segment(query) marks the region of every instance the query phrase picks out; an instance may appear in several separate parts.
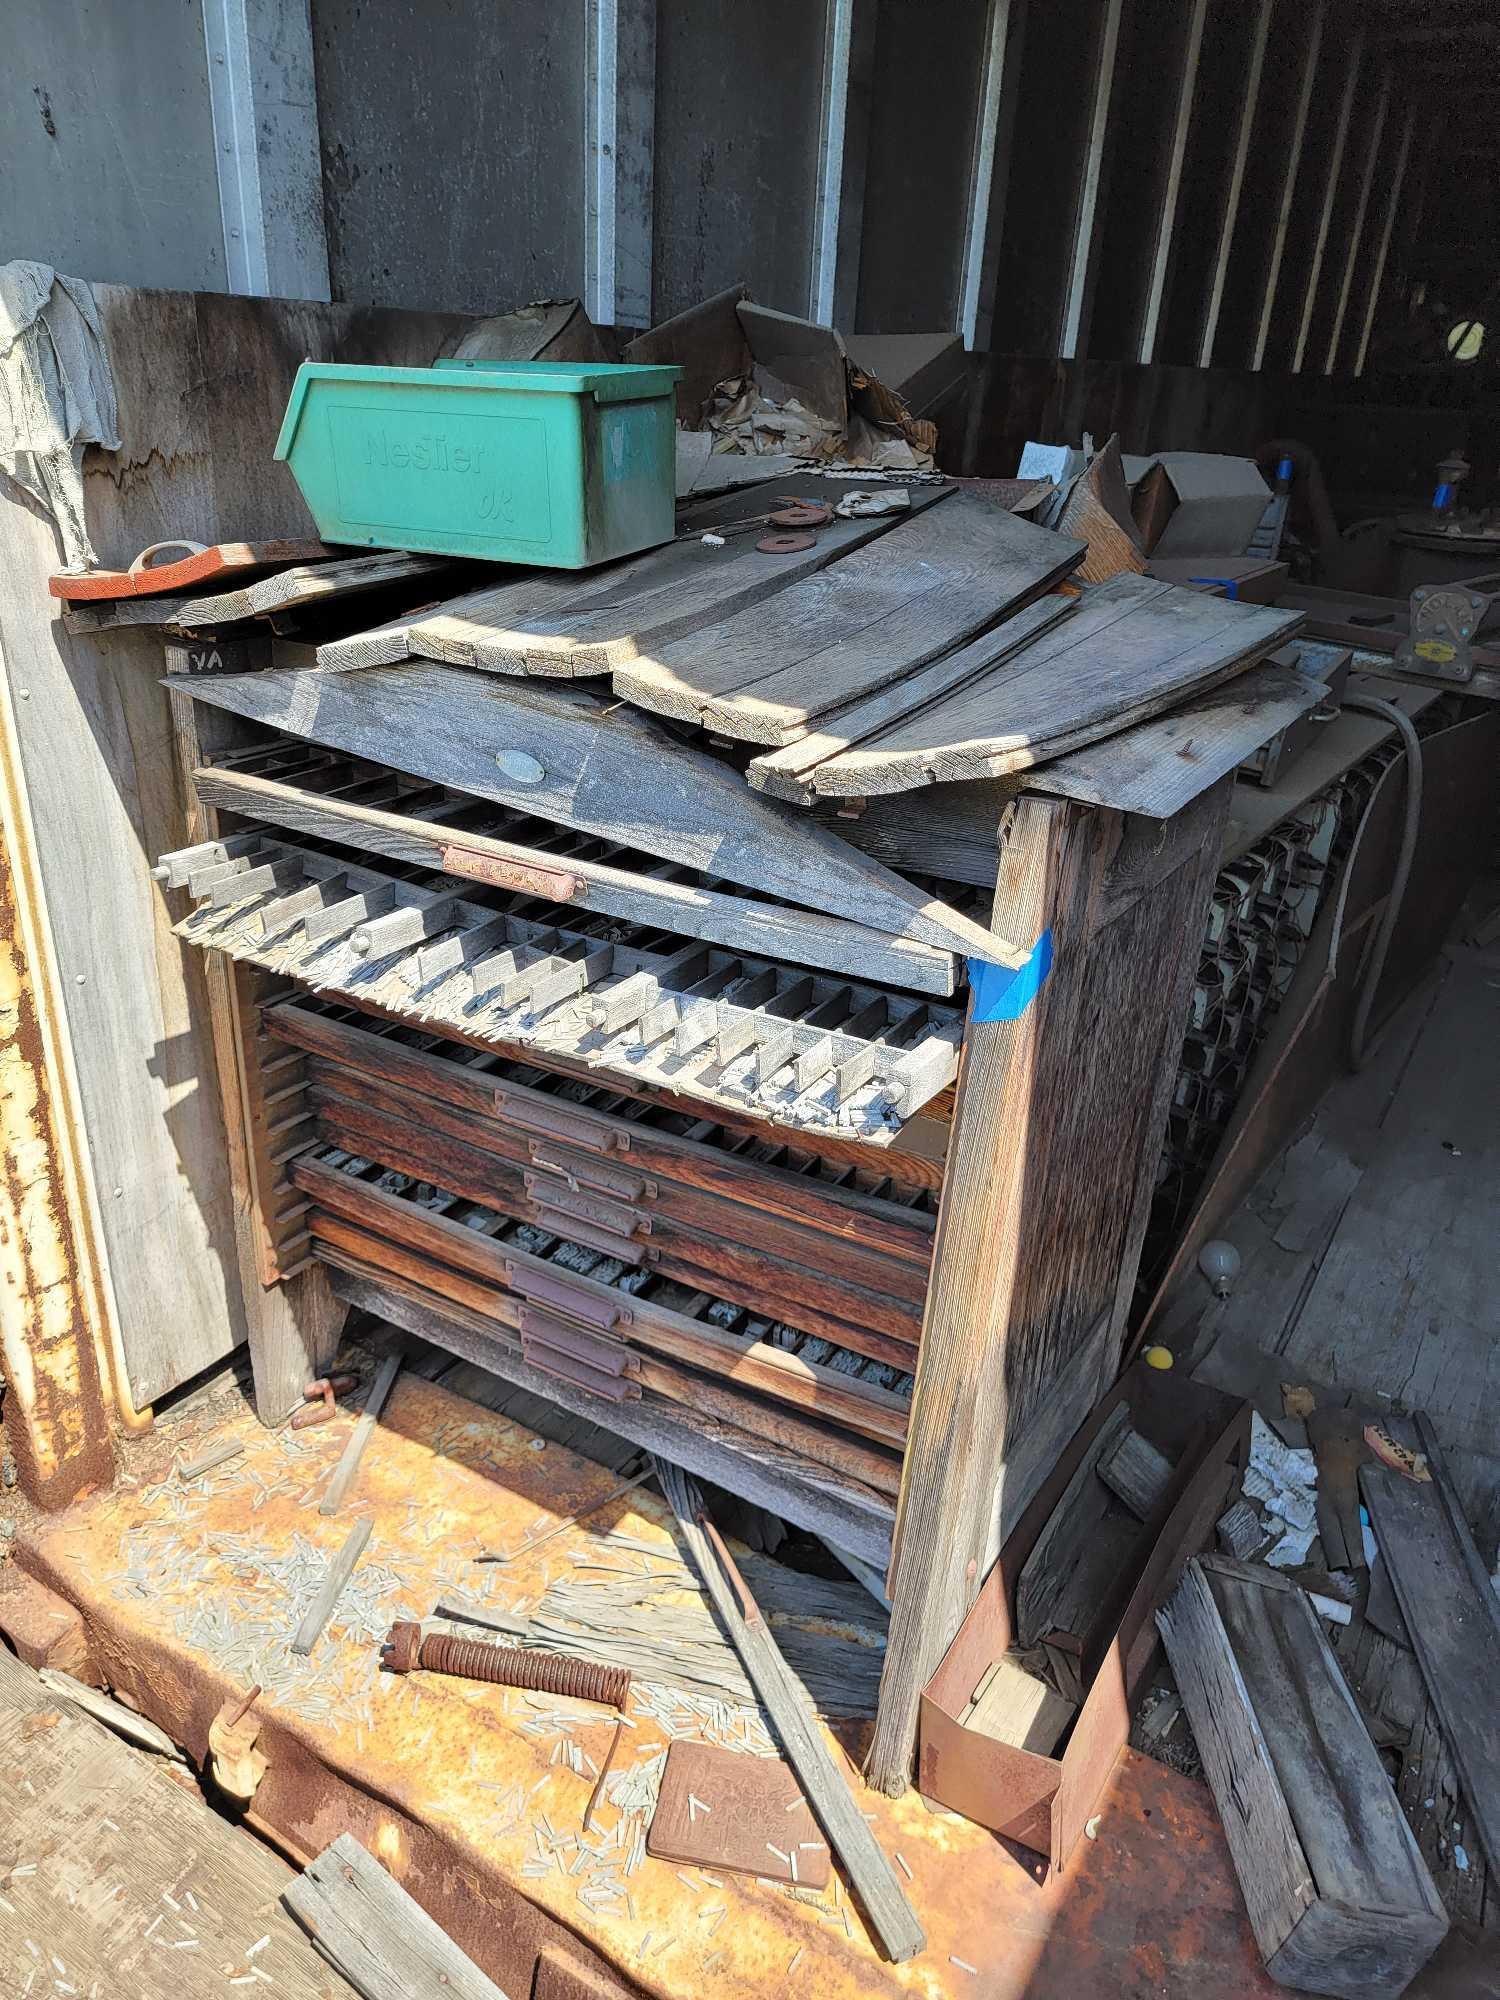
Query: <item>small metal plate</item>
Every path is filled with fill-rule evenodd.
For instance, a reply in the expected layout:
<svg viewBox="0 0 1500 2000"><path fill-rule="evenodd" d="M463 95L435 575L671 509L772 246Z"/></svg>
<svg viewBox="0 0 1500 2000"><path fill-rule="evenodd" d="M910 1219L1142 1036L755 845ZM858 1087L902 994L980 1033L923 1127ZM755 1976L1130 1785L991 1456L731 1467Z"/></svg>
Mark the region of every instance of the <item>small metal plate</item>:
<svg viewBox="0 0 1500 2000"><path fill-rule="evenodd" d="M821 1889L830 1879L830 1852L790 1767L781 1759L749 1756L704 1743L677 1740L670 1747L647 1843L649 1855L674 1862L740 1871L776 1881Z"/></svg>

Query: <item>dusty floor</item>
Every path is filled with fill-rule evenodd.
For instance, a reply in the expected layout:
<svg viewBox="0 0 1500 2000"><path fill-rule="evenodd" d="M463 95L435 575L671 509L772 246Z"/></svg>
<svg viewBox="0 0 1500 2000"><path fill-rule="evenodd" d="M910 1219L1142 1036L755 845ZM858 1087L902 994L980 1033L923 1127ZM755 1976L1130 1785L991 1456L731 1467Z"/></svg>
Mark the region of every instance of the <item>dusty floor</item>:
<svg viewBox="0 0 1500 2000"><path fill-rule="evenodd" d="M510 1608L530 1605L553 1576L584 1564L645 1573L676 1567L661 1501L637 1493L513 1565L475 1568L479 1548L510 1548L611 1487L615 1474L410 1374L399 1381L340 1517L321 1518L316 1506L353 1419L303 1433L262 1431L237 1399L221 1400L125 1450L125 1476L116 1491L23 1526L17 1554L27 1568L81 1605L108 1678L199 1758L220 1700L258 1679L268 1773L254 1801L254 1820L296 1857L314 1853L347 1827L377 1853L502 1984L515 1975L503 1942L521 1917L542 1939L576 1937L635 1987L676 2000L805 1980L852 1994L1013 1997L1267 1995L1211 1801L1201 1788L1143 1757L1122 1760L1094 1840L1064 1876L1045 1884L989 1834L953 1816L929 1812L914 1792L896 1804L861 1789L861 1801L888 1853L900 1856L930 1944L901 1969L882 1962L839 1879L823 1894L673 1867L641 1852L660 1759L674 1733L767 1747L755 1712L646 1687L632 1700L632 1726L591 1836L579 1824L611 1723L599 1708L428 1676L399 1680L379 1672L377 1645L395 1616L424 1616L445 1587ZM287 1643L331 1553L361 1517L375 1524L369 1547L324 1637L305 1661ZM212 1434L243 1438L243 1455L186 1486L171 1468Z"/></svg>

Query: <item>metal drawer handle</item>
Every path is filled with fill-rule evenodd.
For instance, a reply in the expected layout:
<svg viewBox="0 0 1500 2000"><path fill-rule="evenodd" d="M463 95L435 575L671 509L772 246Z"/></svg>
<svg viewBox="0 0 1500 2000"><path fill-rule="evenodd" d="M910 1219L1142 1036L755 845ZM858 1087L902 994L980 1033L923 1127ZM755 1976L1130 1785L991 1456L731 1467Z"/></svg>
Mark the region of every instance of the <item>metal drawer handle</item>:
<svg viewBox="0 0 1500 2000"><path fill-rule="evenodd" d="M503 1122L520 1130L559 1140L598 1155L628 1150L628 1136L602 1124L594 1124L582 1115L571 1115L561 1107L555 1107L545 1100L537 1101L498 1088L494 1101L495 1115Z"/></svg>
<svg viewBox="0 0 1500 2000"><path fill-rule="evenodd" d="M508 1263L507 1281L511 1289L521 1298L546 1307L598 1333L605 1334L633 1324L633 1315L628 1305L601 1298L582 1288L572 1286L563 1278Z"/></svg>
<svg viewBox="0 0 1500 2000"><path fill-rule="evenodd" d="M606 1168L591 1170L588 1161L552 1158L533 1145L530 1150L533 1165L541 1172L558 1176L573 1192L592 1191L628 1204L645 1199L656 1199L657 1183L644 1177Z"/></svg>

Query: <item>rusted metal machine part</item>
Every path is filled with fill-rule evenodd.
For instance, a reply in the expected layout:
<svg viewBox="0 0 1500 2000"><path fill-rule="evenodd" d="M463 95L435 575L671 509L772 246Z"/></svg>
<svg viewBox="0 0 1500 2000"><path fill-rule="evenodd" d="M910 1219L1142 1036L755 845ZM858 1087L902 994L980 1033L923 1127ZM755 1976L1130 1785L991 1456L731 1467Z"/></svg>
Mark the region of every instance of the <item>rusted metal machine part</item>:
<svg viewBox="0 0 1500 2000"><path fill-rule="evenodd" d="M18 901L18 873L8 841L0 872L0 1366L6 1379L5 1430L24 1495L41 1508L59 1509L89 1486L110 1483L115 1471L96 1350L89 1274L69 1195L55 1100L56 1082L39 1018L32 966Z"/></svg>
<svg viewBox="0 0 1500 2000"><path fill-rule="evenodd" d="M1078 1993L1153 1993L1160 2000L1275 2000L1258 1962L1212 1804L1199 1785L1128 1754L1116 1773L1097 1833L1062 1874L1040 1885L984 1829L925 1807L914 1791L898 1802L862 1792L883 1845L903 1858L932 1943L926 1955L897 1970L880 1963L847 1896L821 1910L746 1877L693 1893L670 1863L644 1859L628 1878L631 1906L588 1908L579 1898L572 1845L546 1873L535 1868L538 1814L559 1834L601 1844L620 1822L619 1804L603 1802L592 1834L580 1825L591 1780L559 1759L545 1699L532 1702L443 1677L390 1679L368 1700L369 1642L332 1628L312 1663L263 1677L255 1748L268 1762L245 1819L295 1859L318 1853L342 1831L352 1832L506 1992L539 2000L688 2000L790 1985L829 2000L955 2000L972 1978L948 1961L976 1964L983 2000L1073 2000ZM295 1452L247 1416L230 1427L246 1448L188 1497L191 1563L184 1569L181 1483L143 1482L91 1497L22 1534L17 1555L28 1571L82 1607L103 1677L203 1764L215 1718L247 1689L204 1643L205 1612L230 1616L250 1587L244 1542L283 1553L297 1536L337 1535L305 1505L338 1458L350 1415L298 1438ZM428 1575L439 1551L521 1543L539 1519L583 1512L615 1482L612 1474L492 1413L408 1375L369 1442L361 1484L385 1561L415 1579ZM580 1526L507 1571L504 1596L538 1593L554 1560L598 1555L597 1536ZM636 1695L620 1757L639 1772L670 1740ZM660 1500L640 1492L595 1522L666 1541ZM570 1740L602 1762L614 1718L579 1709ZM201 1580L198 1553L240 1548L218 1582Z"/></svg>
<svg viewBox="0 0 1500 2000"><path fill-rule="evenodd" d="M293 1413L289 1421L292 1429L303 1429L329 1422L337 1413L336 1396L350 1392L355 1386L358 1378L354 1374L343 1373L330 1376L321 1376L307 1383L304 1390L305 1404Z"/></svg>
<svg viewBox="0 0 1500 2000"><path fill-rule="evenodd" d="M628 1671L555 1653L511 1647L439 1633L424 1634L416 1621L397 1621L381 1649L384 1666L401 1675L418 1669L500 1685L510 1686L621 1708L628 1701L632 1682Z"/></svg>

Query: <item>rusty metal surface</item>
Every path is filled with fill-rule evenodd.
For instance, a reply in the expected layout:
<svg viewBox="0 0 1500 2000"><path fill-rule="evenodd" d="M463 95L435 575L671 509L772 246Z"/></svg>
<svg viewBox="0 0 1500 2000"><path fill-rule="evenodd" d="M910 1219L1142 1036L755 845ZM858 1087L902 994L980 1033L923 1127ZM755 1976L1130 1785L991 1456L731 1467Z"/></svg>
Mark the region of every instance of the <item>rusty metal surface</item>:
<svg viewBox="0 0 1500 2000"><path fill-rule="evenodd" d="M648 1853L676 1863L734 1870L820 1889L828 1884L831 1872L830 1851L791 1767L781 1758L752 1758L708 1744L679 1741L670 1746L647 1843Z"/></svg>
<svg viewBox="0 0 1500 2000"><path fill-rule="evenodd" d="M113 1476L89 1291L88 1252L71 1205L54 1086L18 897L22 860L6 842L0 854L0 1369L8 1383L7 1431L24 1495L39 1507L60 1508L87 1486Z"/></svg>
<svg viewBox="0 0 1500 2000"><path fill-rule="evenodd" d="M540 1952L563 1949L624 1990L677 2000L802 1987L858 1999L920 1993L927 2000L1072 2000L1081 1992L1167 2000L1269 2000L1208 1792L1145 1759L1125 1757L1106 1795L1097 1839L1045 1886L983 1829L925 1806L915 1792L896 1802L857 1788L879 1839L899 1861L930 1938L929 1950L900 1969L882 1962L836 1874L825 1892L680 1867L645 1855L644 1824L668 1743L681 1738L772 1748L756 1715L635 1682L621 1752L588 1835L580 1825L615 1719L591 1705L438 1676L381 1676L376 1644L394 1618L427 1616L438 1593L456 1588L504 1610L529 1609L550 1579L585 1563L628 1570L677 1563L659 1500L638 1490L506 1565L478 1567L471 1557L497 1544L514 1547L607 1494L613 1474L410 1375L399 1383L366 1452L355 1513L375 1523L368 1552L311 1661L291 1661L286 1644L347 1522L325 1522L315 1510L354 1420L348 1412L314 1432L265 1432L247 1416L226 1427L246 1449L195 1483L180 1483L167 1467L128 1481L32 1528L20 1547L25 1566L81 1607L108 1680L201 1760L223 1702L259 1681L257 1751L268 1759L252 1820L297 1859L351 1830L507 1992L528 1994Z"/></svg>

